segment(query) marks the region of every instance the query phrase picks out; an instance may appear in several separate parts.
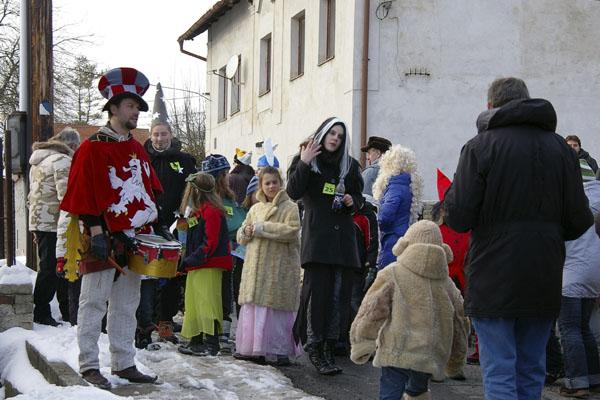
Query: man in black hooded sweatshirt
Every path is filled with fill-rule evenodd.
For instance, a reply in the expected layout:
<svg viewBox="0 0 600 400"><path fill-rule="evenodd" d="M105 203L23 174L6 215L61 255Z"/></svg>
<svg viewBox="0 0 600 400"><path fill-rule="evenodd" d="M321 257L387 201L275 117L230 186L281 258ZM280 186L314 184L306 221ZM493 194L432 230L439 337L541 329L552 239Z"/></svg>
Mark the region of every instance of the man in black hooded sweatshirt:
<svg viewBox="0 0 600 400"><path fill-rule="evenodd" d="M477 120L478 134L463 146L452 186L447 191L444 202L447 225L459 232L472 231L469 251L465 267L466 277L465 311L472 321L479 338L480 361L486 399L540 398L546 373L545 350L552 324L560 311L562 287L562 271L565 259L565 241L576 239L592 225L593 220L583 188L578 160L563 138L555 133L557 118L552 104L544 99L531 99L525 83L518 78L501 78L492 83L488 92L488 110L483 112Z"/></svg>
<svg viewBox="0 0 600 400"><path fill-rule="evenodd" d="M162 195L158 197L157 202L159 206L159 218L164 225L169 226L175 221L186 185L185 179L191 174L196 172L196 159L191 155L181 151L181 144L178 139L173 136L171 127L168 122L156 119L152 123L150 138L145 142L144 146L150 158L152 166L156 173L163 187L164 191ZM182 277L176 277L168 280L165 284L160 287L158 298L158 331L161 339L178 342L173 333L173 324L172 317L178 313L181 296ZM150 335L152 330L139 325L141 342L151 342ZM141 347L148 343L141 343Z"/></svg>

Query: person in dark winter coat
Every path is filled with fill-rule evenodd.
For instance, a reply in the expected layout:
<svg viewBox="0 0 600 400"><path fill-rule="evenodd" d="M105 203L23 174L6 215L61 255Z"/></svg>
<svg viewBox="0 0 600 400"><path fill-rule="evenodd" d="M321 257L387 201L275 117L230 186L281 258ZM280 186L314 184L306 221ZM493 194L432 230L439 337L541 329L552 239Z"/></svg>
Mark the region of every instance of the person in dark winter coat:
<svg viewBox="0 0 600 400"><path fill-rule="evenodd" d="M302 147L300 154L293 159L288 176L287 192L292 200L302 200L304 207L301 241L301 262L304 269L304 279L299 310L294 329L296 339L302 341L312 363L321 374L334 374L342 371L335 364L333 349L340 333L340 311L349 307L353 270L361 268L352 214L362 206L363 199L362 195L363 183L358 162L348 154L349 143L345 124L337 118L329 118L323 122L306 146Z"/></svg>
<svg viewBox="0 0 600 400"><path fill-rule="evenodd" d="M488 92L488 110L479 115L477 122L478 132L462 149L454 180L445 197L446 224L458 232L473 231L466 267L466 314L471 317L479 339L480 358L486 399L540 398L545 376L545 349L552 323L560 311L562 273L565 257L564 241L576 239L592 225L593 219L583 189L580 172L575 154L555 131L557 118L551 103L543 99L530 99L526 84L518 78L501 78L492 83Z"/></svg>
<svg viewBox="0 0 600 400"><path fill-rule="evenodd" d="M579 160L584 160L589 166L593 172L594 175L597 174L598 169L598 165L595 159L586 151L581 147L581 141L579 137L575 135L570 135L565 138L565 140L567 143L576 153Z"/></svg>
<svg viewBox="0 0 600 400"><path fill-rule="evenodd" d="M234 158L234 166L229 175L229 186L235 195L235 200L237 204L242 204L246 196L246 190L250 181L256 173L250 164L251 160L252 152L246 152L237 148Z"/></svg>
<svg viewBox="0 0 600 400"><path fill-rule="evenodd" d="M185 179L191 174L196 172L196 159L191 155L181 151L181 142L173 135L171 125L164 120L157 119L152 121L151 134L149 139L145 142L144 147L150 158L153 167L165 191L156 199L159 206L159 219L165 226L171 226L176 217L186 185ZM155 309L159 309L154 322L158 321L158 330L160 339L176 343L177 339L174 335L174 324L172 318L177 314L181 300L181 288L184 281L183 276L161 281L161 285L156 279L147 279L142 281L142 298L138 312L138 331L136 336L138 347L143 348L152 341L151 335L154 325L148 325ZM143 315L148 315L144 318L139 318ZM157 103L155 98L155 109Z"/></svg>

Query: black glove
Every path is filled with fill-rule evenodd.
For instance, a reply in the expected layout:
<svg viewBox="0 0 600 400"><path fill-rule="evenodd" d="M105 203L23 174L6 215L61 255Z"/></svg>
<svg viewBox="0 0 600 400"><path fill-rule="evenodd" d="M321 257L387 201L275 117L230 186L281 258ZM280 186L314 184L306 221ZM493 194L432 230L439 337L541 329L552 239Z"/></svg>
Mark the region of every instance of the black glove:
<svg viewBox="0 0 600 400"><path fill-rule="evenodd" d="M109 258L109 249L107 237L103 234L99 234L91 237L91 243L90 250L92 255L100 260L105 261Z"/></svg>
<svg viewBox="0 0 600 400"><path fill-rule="evenodd" d="M127 236L124 232L121 231L113 233L113 238L121 243L122 243L125 248L126 251L135 253L138 249L138 245L136 240L132 237Z"/></svg>
<svg viewBox="0 0 600 400"><path fill-rule="evenodd" d="M365 284L364 282L363 292L367 292L370 287L373 283L376 278L378 270L374 267L369 268L369 269L365 278Z"/></svg>
<svg viewBox="0 0 600 400"><path fill-rule="evenodd" d="M176 239L172 233L170 231L167 226L163 225L155 225L153 227L155 234L160 236L169 241L175 241Z"/></svg>

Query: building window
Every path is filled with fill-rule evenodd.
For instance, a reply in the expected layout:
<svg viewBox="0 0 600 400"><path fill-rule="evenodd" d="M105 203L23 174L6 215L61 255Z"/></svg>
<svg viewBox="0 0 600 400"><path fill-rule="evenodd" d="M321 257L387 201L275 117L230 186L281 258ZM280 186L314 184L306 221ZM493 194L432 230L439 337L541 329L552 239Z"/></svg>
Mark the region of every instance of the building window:
<svg viewBox="0 0 600 400"><path fill-rule="evenodd" d="M221 122L227 120L227 86L228 80L226 77L226 68L225 66L219 69L218 78L219 85L218 98L218 121Z"/></svg>
<svg viewBox="0 0 600 400"><path fill-rule="evenodd" d="M320 0L319 41L319 65L333 58L335 54L335 0Z"/></svg>
<svg viewBox="0 0 600 400"><path fill-rule="evenodd" d="M271 64L272 42L271 33L261 39L260 44L260 70L259 91L259 95L267 94L271 89Z"/></svg>
<svg viewBox="0 0 600 400"><path fill-rule="evenodd" d="M305 34L305 12L303 11L292 18L291 25L291 68L290 75L291 79L301 76L304 72Z"/></svg>
<svg viewBox="0 0 600 400"><path fill-rule="evenodd" d="M241 55L238 55L238 65L234 76L231 83L231 95L230 116L240 111L240 105L241 87L240 83L241 79L240 69L241 71Z"/></svg>

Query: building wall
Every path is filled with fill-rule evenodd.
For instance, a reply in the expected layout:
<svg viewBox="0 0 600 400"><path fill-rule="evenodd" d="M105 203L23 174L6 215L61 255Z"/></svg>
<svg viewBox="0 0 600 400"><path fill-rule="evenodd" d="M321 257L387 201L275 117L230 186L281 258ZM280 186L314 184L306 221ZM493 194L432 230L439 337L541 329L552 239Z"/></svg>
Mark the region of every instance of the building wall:
<svg viewBox="0 0 600 400"><path fill-rule="evenodd" d="M240 111L223 122L218 122L218 77L208 71L207 82L211 99L208 109L209 123L207 134L207 153L220 153L232 159L236 147L255 151L254 144L270 136L279 146L276 152L284 171L293 155L297 152L299 143L316 129L323 119L335 115L351 123L353 111L354 24L346 22L355 19L353 7L344 7L341 0L337 0L335 58L318 66L319 2L312 0L280 0L274 1L254 1L254 6L242 1L209 28L207 71L223 67L232 55L241 54L242 82ZM306 31L304 75L290 81L291 39L291 18L305 9ZM272 36L272 90L263 96L258 96L260 40L270 32ZM255 12L261 2L260 13ZM258 159L255 155L253 163Z"/></svg>
<svg viewBox="0 0 600 400"><path fill-rule="evenodd" d="M574 133L580 136L584 148L596 157L600 157L600 138L596 133L600 112L600 43L597 39L600 35L600 2L585 0L562 1L548 0L529 1L525 0L455 0L451 1L417 0L394 1L386 18L379 20L375 14L379 1L372 1L370 41L368 134L382 136L414 149L418 157L420 170L425 180L425 198L436 199L435 171L438 167L451 178L455 170L462 145L476 134L475 121L479 113L485 109L488 84L499 76L516 76L526 80L532 97L546 98L552 102L558 114L558 133L564 136ZM431 75L405 75L413 70Z"/></svg>

